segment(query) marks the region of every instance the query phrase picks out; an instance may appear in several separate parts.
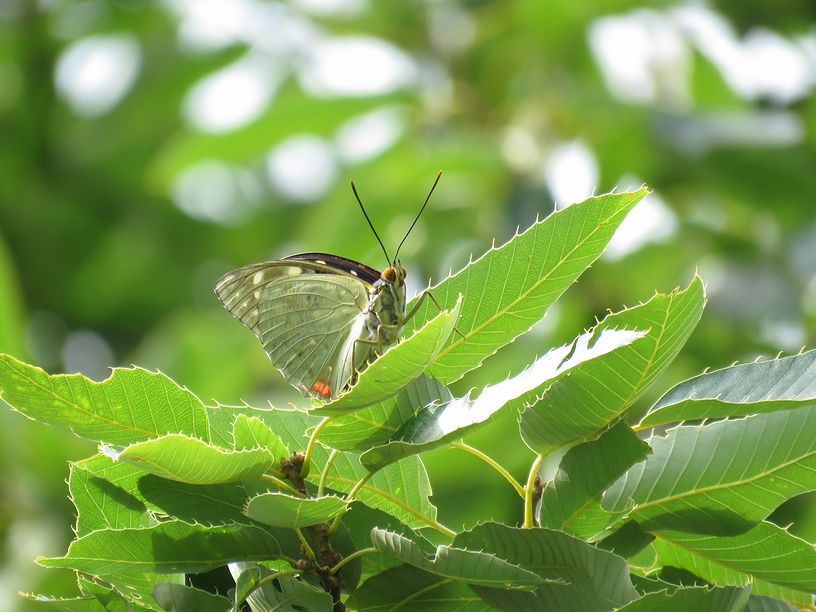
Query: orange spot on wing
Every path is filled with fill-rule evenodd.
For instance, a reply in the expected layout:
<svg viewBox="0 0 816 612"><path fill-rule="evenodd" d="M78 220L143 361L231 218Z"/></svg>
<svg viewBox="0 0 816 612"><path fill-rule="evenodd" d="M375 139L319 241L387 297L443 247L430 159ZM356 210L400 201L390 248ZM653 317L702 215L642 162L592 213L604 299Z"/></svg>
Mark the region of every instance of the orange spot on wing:
<svg viewBox="0 0 816 612"><path fill-rule="evenodd" d="M331 396L331 390L328 384L323 381L318 380L313 384L312 390L323 396L327 398Z"/></svg>

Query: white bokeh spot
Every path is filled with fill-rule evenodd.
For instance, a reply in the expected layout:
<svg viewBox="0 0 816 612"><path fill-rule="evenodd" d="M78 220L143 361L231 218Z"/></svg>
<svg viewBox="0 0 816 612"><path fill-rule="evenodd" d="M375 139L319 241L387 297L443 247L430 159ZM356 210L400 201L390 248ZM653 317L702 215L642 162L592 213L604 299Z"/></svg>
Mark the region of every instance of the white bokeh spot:
<svg viewBox="0 0 816 612"><path fill-rule="evenodd" d="M309 202L314 201L325 195L331 188L337 177L337 165L332 148L323 140L315 136L302 135L293 137L281 143L268 154L266 162L268 176L271 184L283 197L296 202Z"/></svg>
<svg viewBox="0 0 816 612"><path fill-rule="evenodd" d="M134 84L141 65L141 52L137 38L131 34L91 35L70 45L61 53L57 61L55 72L55 83L58 94L65 100L76 114L87 117L96 117L104 114L113 109L131 89Z"/></svg>
<svg viewBox="0 0 816 612"><path fill-rule="evenodd" d="M379 38L359 36L328 39L317 44L305 64L299 75L301 84L310 95L329 97L336 96L367 96L384 94L413 85L418 79L418 70L412 59L402 50Z"/></svg>
<svg viewBox="0 0 816 612"><path fill-rule="evenodd" d="M599 178L599 171L597 162L593 153L582 140L575 140L557 145L551 152L544 164L544 178L556 203L556 208L560 210L573 203L581 201L592 195L597 185Z"/></svg>

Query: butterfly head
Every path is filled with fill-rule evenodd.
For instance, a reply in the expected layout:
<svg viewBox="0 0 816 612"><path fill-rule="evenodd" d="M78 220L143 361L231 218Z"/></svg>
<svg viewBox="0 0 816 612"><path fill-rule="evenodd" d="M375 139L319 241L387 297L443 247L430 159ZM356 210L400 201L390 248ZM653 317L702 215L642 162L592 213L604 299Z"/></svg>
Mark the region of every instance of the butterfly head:
<svg viewBox="0 0 816 612"><path fill-rule="evenodd" d="M399 286L403 286L407 275L406 269L398 263L394 263L396 265L390 266L383 271L381 275L382 280L390 284L396 284Z"/></svg>

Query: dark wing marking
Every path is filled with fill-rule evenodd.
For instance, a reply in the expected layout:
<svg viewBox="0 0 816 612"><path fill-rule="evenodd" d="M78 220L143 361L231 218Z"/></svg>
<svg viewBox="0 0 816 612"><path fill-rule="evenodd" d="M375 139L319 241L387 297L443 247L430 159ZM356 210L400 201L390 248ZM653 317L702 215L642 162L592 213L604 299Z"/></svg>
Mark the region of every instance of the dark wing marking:
<svg viewBox="0 0 816 612"><path fill-rule="evenodd" d="M362 279L372 285L381 278L381 272L359 262L339 256L330 254L315 252L309 252L289 256L283 259L286 260L320 262L334 270L338 270Z"/></svg>

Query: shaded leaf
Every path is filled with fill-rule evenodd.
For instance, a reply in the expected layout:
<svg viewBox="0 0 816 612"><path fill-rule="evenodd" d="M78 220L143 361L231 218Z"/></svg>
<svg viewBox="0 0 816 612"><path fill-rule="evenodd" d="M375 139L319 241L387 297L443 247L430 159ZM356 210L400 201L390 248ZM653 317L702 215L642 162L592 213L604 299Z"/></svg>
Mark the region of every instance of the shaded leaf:
<svg viewBox="0 0 816 612"><path fill-rule="evenodd" d="M252 589L245 598L253 610L265 612L269 611L290 612L311 611L318 612L332 610L332 600L330 595L321 589L313 587L302 580L292 576L281 576L275 580L263 584L258 588ZM256 575L262 580L267 578L278 571L288 571L289 567L282 567L274 570L270 568L271 564L231 563L229 569L238 584L242 582L248 587L257 585Z"/></svg>
<svg viewBox="0 0 816 612"><path fill-rule="evenodd" d="M816 487L816 437L810 434L816 427L816 411L805 408L718 422L704 426L677 426L663 436L652 436L648 441L654 452L644 461L633 466L604 493L603 508L613 512L629 512L648 529L672 529L720 535L744 532L766 517L783 501Z"/></svg>
<svg viewBox="0 0 816 612"><path fill-rule="evenodd" d="M751 595L743 612L798 612L799 608L789 603L771 597L755 595Z"/></svg>
<svg viewBox="0 0 816 612"><path fill-rule="evenodd" d="M113 368L111 376L104 381L96 382L80 374L63 375L48 375L44 370L24 363L8 355L0 355L0 396L15 410L32 419L54 425L67 427L78 436L109 444L124 445L173 432L209 439L209 428L205 408L198 398L163 374L138 368Z"/></svg>
<svg viewBox="0 0 816 612"><path fill-rule="evenodd" d="M816 591L816 547L769 522L763 522L747 532L733 537L716 537L671 531L658 532L653 544L660 564L683 568L716 585L743 585L753 581L755 594L778 596L780 592L767 587L776 585L809 593Z"/></svg>
<svg viewBox="0 0 816 612"><path fill-rule="evenodd" d="M186 612L193 610L200 612L225 612L231 610L231 603L226 597L204 591L194 587L178 584L158 583L153 590L153 595L166 612Z"/></svg>
<svg viewBox="0 0 816 612"><path fill-rule="evenodd" d="M657 609L663 612L687 612L691 610L698 612L742 612L751 593L750 585L745 587L733 587L713 588L699 587L679 588L670 593L665 591L650 593L637 600L630 603L620 609L621 612L652 612Z"/></svg>
<svg viewBox="0 0 816 612"><path fill-rule="evenodd" d="M426 406L403 424L388 443L371 449L361 455L361 460L366 467L373 471L401 458L440 446L450 441L455 440L489 422L499 410L518 408L535 401L550 384L554 377L575 367L587 360L598 359L622 346L636 341L643 335L640 331L604 330L591 344L594 335L591 331L580 336L575 343L552 350L532 364L521 373L500 383L485 387L475 400L469 395L451 400L443 404Z"/></svg>
<svg viewBox="0 0 816 612"><path fill-rule="evenodd" d="M390 554L408 564L430 573L468 583L499 586L509 588L536 585L545 580L537 575L510 563L492 554L443 545L437 546L434 556L429 556L418 544L406 537L393 532L375 528L371 532L372 544L379 550Z"/></svg>
<svg viewBox="0 0 816 612"><path fill-rule="evenodd" d="M330 496L315 498L301 498L281 492L270 492L255 496L249 500L244 512L247 516L262 523L277 527L286 527L290 528L305 527L326 522L343 513L347 507L346 501L340 497Z"/></svg>
<svg viewBox="0 0 816 612"><path fill-rule="evenodd" d="M138 494L150 510L157 514L170 516L184 521L210 526L226 525L238 523L251 524L250 520L242 512L249 496L243 482L235 482L205 485L191 484L172 480L148 474L141 477L138 482Z"/></svg>
<svg viewBox="0 0 816 612"><path fill-rule="evenodd" d="M554 477L547 485L542 495L539 510L539 526L562 530L589 539L603 531L614 517L601 509L600 502L603 491L633 464L643 459L650 451L649 446L639 438L625 423L621 422L605 432L597 439L574 447L565 454Z"/></svg>
<svg viewBox="0 0 816 612"><path fill-rule="evenodd" d="M139 479L146 473L142 470L126 463L114 462L103 454L71 464L68 482L70 496L76 508L77 516L75 532L78 537L100 529L106 529L146 527L155 523L142 499L135 493Z"/></svg>
<svg viewBox="0 0 816 612"><path fill-rule="evenodd" d="M571 612L575 610L608 610L636 599L638 595L631 582L625 560L607 551L596 548L573 536L557 531L543 528L521 529L494 523L487 523L455 536L453 545L487 552L536 573L543 579L560 579L560 583L546 583L538 585L534 593L520 592L473 586L474 591L496 607L507 610L538 610Z"/></svg>
<svg viewBox="0 0 816 612"><path fill-rule="evenodd" d="M229 482L259 477L274 464L274 458L268 450L261 448L234 451L216 447L198 439L178 434L171 434L150 440L133 444L119 451L105 449L107 454L117 461L123 461L137 466L146 471L168 479L197 484L209 484Z"/></svg>
<svg viewBox="0 0 816 612"><path fill-rule="evenodd" d="M704 288L700 278L696 275L685 290L675 290L668 294L657 294L646 303L609 315L592 330L595 335L611 329L630 329L647 330L644 337L598 359L588 360L563 373L545 390L526 406L520 417L520 429L523 439L532 450L539 453L591 435L623 415L626 410L673 360L699 321L705 304Z"/></svg>
<svg viewBox="0 0 816 612"><path fill-rule="evenodd" d="M323 415L341 415L385 400L393 396L422 374L431 365L441 349L453 332L462 304L461 295L450 309L441 312L412 334L391 347L360 374L359 379L351 389L333 401L313 409L312 413Z"/></svg>
<svg viewBox="0 0 816 612"><path fill-rule="evenodd" d="M614 532L597 543L597 547L607 550L627 559L634 557L648 546L654 539L653 535L644 531L636 521L628 521L621 526ZM630 560L630 565L637 566L637 562L641 559Z"/></svg>
<svg viewBox="0 0 816 612"><path fill-rule="evenodd" d="M649 192L644 187L636 191L595 197L555 212L498 248L494 248L461 270L431 288L433 295L444 308L451 308L460 294L465 297L457 327L465 336L453 335L428 373L444 383L452 382L476 367L485 359L526 331L543 317L548 308L603 251L615 230L630 209ZM426 303L421 306L416 315L406 326L407 333L418 328L435 314L435 307Z"/></svg>
<svg viewBox="0 0 816 612"><path fill-rule="evenodd" d="M356 608L362 612L388 611L396 608L407 611L472 612L487 612L493 608L470 590L467 585L450 578L426 572L410 565L401 565L387 570L368 579L357 591L351 600Z"/></svg>
<svg viewBox="0 0 816 612"><path fill-rule="evenodd" d="M816 349L799 355L738 365L703 374L680 383L659 399L638 426L645 427L681 421L732 417L790 409L816 404Z"/></svg>

